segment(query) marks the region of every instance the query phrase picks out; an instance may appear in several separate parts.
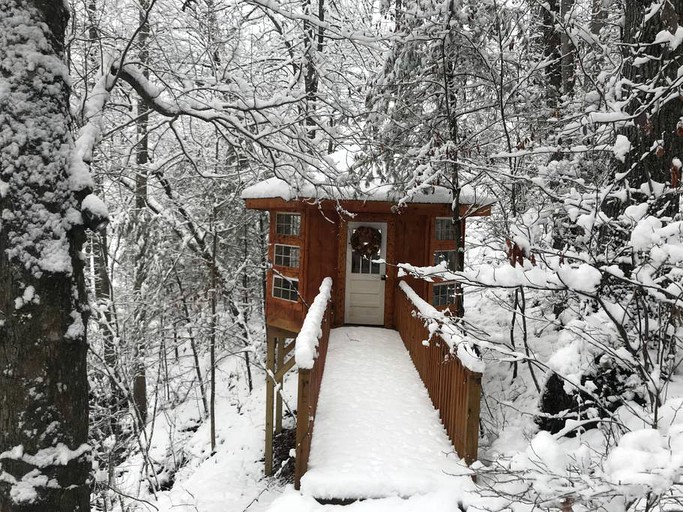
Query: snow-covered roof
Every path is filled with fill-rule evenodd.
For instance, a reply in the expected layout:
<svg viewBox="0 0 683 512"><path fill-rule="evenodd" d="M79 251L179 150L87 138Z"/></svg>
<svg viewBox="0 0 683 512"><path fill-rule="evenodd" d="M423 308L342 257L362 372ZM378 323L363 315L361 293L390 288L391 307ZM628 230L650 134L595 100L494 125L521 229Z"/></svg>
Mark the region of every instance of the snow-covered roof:
<svg viewBox="0 0 683 512"><path fill-rule="evenodd" d="M328 200L351 200L385 202L397 204L411 203L436 204L452 204L453 194L450 188L436 185L424 184L413 186L409 192L392 184L381 183L379 179L359 181L356 175L351 170L360 151L358 148L342 149L324 157L323 167L329 168L330 174L311 168L305 177L300 174L283 172L288 175L270 178L248 187L242 193L242 199L282 199L286 201L303 200L317 201ZM491 204L495 201L481 191L476 190L469 185L461 188L460 204L484 206Z"/></svg>
<svg viewBox="0 0 683 512"><path fill-rule="evenodd" d="M246 188L242 193L242 199L256 199L279 198L288 201L303 199L316 200L350 200L417 203L436 204L449 204L453 202L453 195L451 189L439 186L432 186L406 197L405 193L397 189L392 185L376 185L340 186L323 183L317 183L313 180L291 184L280 178L273 177ZM462 188L460 196L460 204L468 204L487 205L493 202L490 198L471 187L467 186Z"/></svg>

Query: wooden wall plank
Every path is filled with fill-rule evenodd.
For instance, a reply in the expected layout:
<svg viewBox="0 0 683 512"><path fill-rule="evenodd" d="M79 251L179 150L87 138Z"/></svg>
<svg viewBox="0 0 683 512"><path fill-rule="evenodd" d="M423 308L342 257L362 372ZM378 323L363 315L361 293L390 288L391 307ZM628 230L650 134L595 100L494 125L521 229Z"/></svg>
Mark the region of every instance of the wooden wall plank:
<svg viewBox="0 0 683 512"><path fill-rule="evenodd" d="M309 256L306 265L305 279L307 283L305 299L310 305L318 293L320 285L325 277L332 277L337 284L338 238L339 228L337 224L317 210L309 210L307 214L308 222L308 234L306 240L306 251Z"/></svg>
<svg viewBox="0 0 683 512"><path fill-rule="evenodd" d="M347 222L342 222L339 226L337 240L337 278L334 290L334 308L335 314L333 320L333 326L337 327L345 324L345 305L346 283L346 254L347 248L348 226Z"/></svg>
<svg viewBox="0 0 683 512"><path fill-rule="evenodd" d="M386 258L387 264L385 268L386 279L385 283L384 328L394 328L394 294L396 290L396 280L397 274L395 265L398 261L397 254L397 248L398 244L405 241L401 240L400 243L397 239L397 227L396 216L392 215L386 219L387 225L387 235Z"/></svg>

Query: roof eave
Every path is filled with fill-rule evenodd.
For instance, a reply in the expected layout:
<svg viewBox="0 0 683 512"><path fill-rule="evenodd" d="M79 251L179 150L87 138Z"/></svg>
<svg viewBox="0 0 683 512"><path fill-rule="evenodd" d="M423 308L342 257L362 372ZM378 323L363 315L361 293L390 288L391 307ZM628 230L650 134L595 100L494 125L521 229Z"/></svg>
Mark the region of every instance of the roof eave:
<svg viewBox="0 0 683 512"><path fill-rule="evenodd" d="M440 216L450 216L452 212L451 203L415 202L408 202L399 207L396 203L389 201L376 201L349 199L326 199L320 200L309 198L298 198L290 200L286 200L280 197L270 198L249 198L245 199L247 209L261 210L265 211L272 210L300 210L310 208L327 210L346 211L352 213L400 213L428 214ZM491 212L491 205L461 204L460 209L461 216L474 217L489 216Z"/></svg>

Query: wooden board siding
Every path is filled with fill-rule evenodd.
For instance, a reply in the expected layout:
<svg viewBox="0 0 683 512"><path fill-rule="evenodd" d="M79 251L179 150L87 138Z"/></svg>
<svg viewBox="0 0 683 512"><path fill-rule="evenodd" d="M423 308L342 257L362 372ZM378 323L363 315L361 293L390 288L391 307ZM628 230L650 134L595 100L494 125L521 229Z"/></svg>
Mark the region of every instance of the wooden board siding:
<svg viewBox="0 0 683 512"><path fill-rule="evenodd" d="M414 265L423 266L431 264L428 260L428 246L430 238L429 225L430 216L422 215L417 216L409 215L400 215L397 219L397 263L410 263ZM426 300L427 283L423 281L408 277L405 278L408 283L422 298Z"/></svg>
<svg viewBox="0 0 683 512"><path fill-rule="evenodd" d="M386 260L388 263L385 270L387 278L385 284L384 328L394 328L394 296L396 292L396 284L397 270L395 266L397 259L397 249L399 241L397 240L398 232L396 219L398 215L390 215L387 221L387 249ZM402 241L404 244L408 241Z"/></svg>
<svg viewBox="0 0 683 512"><path fill-rule="evenodd" d="M337 253L337 266L336 283L333 300L335 313L333 327L343 326L345 318L346 272L346 246L348 234L348 226L347 222L341 222L338 232Z"/></svg>
<svg viewBox="0 0 683 512"><path fill-rule="evenodd" d="M339 228L335 218L326 216L319 211L311 209L307 213L307 235L305 251L306 258L303 264L305 279L303 296L309 305L318 294L320 285L324 278L329 276L335 279L337 275L338 241ZM334 290L338 287L336 279Z"/></svg>

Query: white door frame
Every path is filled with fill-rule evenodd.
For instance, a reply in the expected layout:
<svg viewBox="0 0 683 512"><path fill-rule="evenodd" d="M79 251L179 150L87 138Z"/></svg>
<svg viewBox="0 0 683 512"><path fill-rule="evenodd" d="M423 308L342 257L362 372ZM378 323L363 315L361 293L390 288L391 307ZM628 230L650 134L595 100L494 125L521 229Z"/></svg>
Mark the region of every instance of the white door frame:
<svg viewBox="0 0 683 512"><path fill-rule="evenodd" d="M366 325L384 325L385 296L386 292L386 263L380 264L380 269L379 274L352 274L351 270L352 264L352 260L351 237L354 229L361 226L366 226L378 229L382 235L380 250L380 258L386 261L388 226L386 222L349 222L347 226L346 249L345 304L344 312L345 319L345 323L361 323L366 324L366 322L360 322L351 316L352 285L354 281L359 282L365 281L369 286L372 282L377 284L378 298L378 306L379 310L375 321L369 322Z"/></svg>

